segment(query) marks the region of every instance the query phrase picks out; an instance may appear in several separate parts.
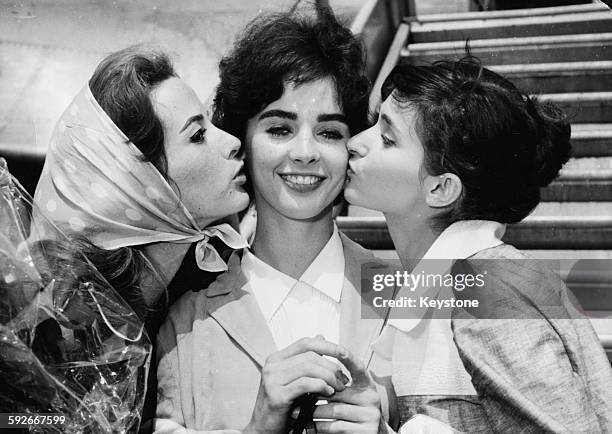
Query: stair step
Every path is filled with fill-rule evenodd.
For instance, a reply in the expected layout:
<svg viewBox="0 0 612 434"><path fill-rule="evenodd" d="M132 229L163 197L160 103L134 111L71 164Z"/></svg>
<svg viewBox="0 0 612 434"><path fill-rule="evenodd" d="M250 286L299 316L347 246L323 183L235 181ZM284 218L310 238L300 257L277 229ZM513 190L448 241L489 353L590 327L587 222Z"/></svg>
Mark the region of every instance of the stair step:
<svg viewBox="0 0 612 434"><path fill-rule="evenodd" d="M564 217L552 216L547 218L537 218L529 217L517 225L511 225L508 229L504 240L520 249L612 249L612 217ZM373 217L368 218L346 217L338 217L337 222L340 229L350 238L367 248L374 249L392 249L393 245L383 218Z"/></svg>
<svg viewBox="0 0 612 434"><path fill-rule="evenodd" d="M571 158L564 166L561 170L560 177L559 179L568 179L588 177L594 179L607 179L612 173L612 157L602 157L598 158L592 157L586 157L584 158Z"/></svg>
<svg viewBox="0 0 612 434"><path fill-rule="evenodd" d="M575 157L585 157L612 156L612 124L574 124L572 127L572 155Z"/></svg>
<svg viewBox="0 0 612 434"><path fill-rule="evenodd" d="M481 12L447 13L419 15L417 18L419 22L427 23L431 22L450 21L482 19L510 18L539 16L547 16L560 14L577 13L581 13L610 10L604 3L591 3L576 5L550 7L519 9L485 11Z"/></svg>
<svg viewBox="0 0 612 434"><path fill-rule="evenodd" d="M529 216L547 218L556 216L595 217L608 216L612 217L612 202L541 202ZM384 218L383 213L358 206L349 205L348 210L348 216L353 217Z"/></svg>
<svg viewBox="0 0 612 434"><path fill-rule="evenodd" d="M560 176L549 185L541 190L541 201L571 201L575 202L586 201L612 201L612 157L601 157L599 158L572 158L563 168L560 173ZM612 214L612 206L610 210Z"/></svg>
<svg viewBox="0 0 612 434"><path fill-rule="evenodd" d="M504 240L521 249L570 250L581 249L612 250L612 202L566 202L564 203L541 203L532 214L523 221L515 225L509 225ZM357 207L349 207L349 217L338 217L337 221L339 228L355 241L370 249L392 249L393 245L383 216L379 213L369 211L369 216L354 216L364 210Z"/></svg>
<svg viewBox="0 0 612 434"><path fill-rule="evenodd" d="M523 249L522 251L531 257L538 259L543 259L560 260L562 263L568 261L575 262L578 260L599 260L612 261L612 250L565 250L561 249L555 250L543 250ZM380 258L386 260L399 260L396 250L372 250L375 255Z"/></svg>
<svg viewBox="0 0 612 434"><path fill-rule="evenodd" d="M544 16L532 16L488 19L483 17L471 20L457 20L441 22L422 22L418 21L411 23L411 41L415 43L426 42L435 42L472 39L481 39L511 37L518 36L522 37L552 35L563 35L581 33L596 33L609 31L612 27L612 14L608 11L597 11L584 13L572 13Z"/></svg>
<svg viewBox="0 0 612 434"><path fill-rule="evenodd" d="M521 90L532 93L586 92L591 92L612 90L612 61L595 61L591 62L566 62L527 64L495 65L489 68L509 79Z"/></svg>
<svg viewBox="0 0 612 434"><path fill-rule="evenodd" d="M543 260L545 265L557 271L564 280L568 287L578 299L583 309L588 310L605 310L612 311L612 251L594 251L605 253L603 258L589 256L590 251L570 251L579 253L577 257L568 257L566 251L558 251L562 254L555 255L556 251L542 251L544 255L533 255L534 251L524 250L527 255L536 259ZM375 255L385 260L397 261L398 257L395 251L375 251Z"/></svg>
<svg viewBox="0 0 612 434"><path fill-rule="evenodd" d="M531 214L530 217L545 218L551 218L556 216L579 217L599 218L600 217L612 217L612 202L541 202Z"/></svg>
<svg viewBox="0 0 612 434"><path fill-rule="evenodd" d="M546 265L557 270L569 288L578 299L583 309L588 310L603 310L612 311L612 251L597 251L583 250L579 251L551 250L538 251L530 250L522 250L529 256L539 260L552 261ZM395 261L399 259L397 253L393 250L378 250L373 253L381 259Z"/></svg>
<svg viewBox="0 0 612 434"><path fill-rule="evenodd" d="M566 113L571 121L575 123L582 122L587 122L600 123L612 121L612 91L608 92L575 92L547 94L537 95L541 101L550 101L560 106Z"/></svg>
<svg viewBox="0 0 612 434"><path fill-rule="evenodd" d="M612 32L604 33L567 35L525 37L490 39L474 39L469 42L471 53L480 58L484 65L516 64L521 63L547 63L567 60L578 61L595 61L612 60ZM458 59L465 56L466 41L448 41L438 42L408 44L401 52L402 61L414 64L430 63L442 59Z"/></svg>

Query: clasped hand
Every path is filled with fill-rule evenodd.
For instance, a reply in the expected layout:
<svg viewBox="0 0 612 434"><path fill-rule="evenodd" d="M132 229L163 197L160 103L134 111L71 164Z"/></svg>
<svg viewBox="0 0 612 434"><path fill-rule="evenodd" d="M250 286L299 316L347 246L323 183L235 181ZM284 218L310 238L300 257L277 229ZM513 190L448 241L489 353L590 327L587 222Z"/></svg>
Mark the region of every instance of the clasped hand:
<svg viewBox="0 0 612 434"><path fill-rule="evenodd" d="M269 356L262 370L261 382L251 421L245 429L245 433L286 433L290 421L293 402L299 397L307 393L315 394L329 402L317 407L314 413L314 419L331 419L316 423L318 433L379 433L382 426L379 397L374 382L363 364L359 361L347 350L320 337L302 339L287 347ZM335 358L345 366L352 378L350 382L339 366L322 356L329 356Z"/></svg>

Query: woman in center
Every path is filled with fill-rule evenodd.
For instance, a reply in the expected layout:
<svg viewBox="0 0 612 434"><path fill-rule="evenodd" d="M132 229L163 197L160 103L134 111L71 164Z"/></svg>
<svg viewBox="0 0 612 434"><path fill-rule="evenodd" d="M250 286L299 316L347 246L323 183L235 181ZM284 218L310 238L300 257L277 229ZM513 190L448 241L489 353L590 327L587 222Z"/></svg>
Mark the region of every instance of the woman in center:
<svg viewBox="0 0 612 434"><path fill-rule="evenodd" d="M368 371L377 373L370 346L382 329L383 319L362 319L360 286L361 264L377 262L373 255L339 233L333 221L333 205L344 187L348 156L346 146L348 138L366 127L369 83L365 75L364 48L348 29L340 25L328 8L316 5L316 18L287 14L260 17L250 24L229 55L220 62L221 79L216 98L217 124L243 141L251 188L257 211L256 230L249 250L236 252L229 260L230 269L205 291L187 294L174 306L159 334L159 391L156 428L158 432L231 430L249 432L286 432L291 429L296 400L308 393L327 398L329 402L316 408L314 419L329 419L317 423L318 432L378 432L388 407L385 389L377 385Z"/></svg>

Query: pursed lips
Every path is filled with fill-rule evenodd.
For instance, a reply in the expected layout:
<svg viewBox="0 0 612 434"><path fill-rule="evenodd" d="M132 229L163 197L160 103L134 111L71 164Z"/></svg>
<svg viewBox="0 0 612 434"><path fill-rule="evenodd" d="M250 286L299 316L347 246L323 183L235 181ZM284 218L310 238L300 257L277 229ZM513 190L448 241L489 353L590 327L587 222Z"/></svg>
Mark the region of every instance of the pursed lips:
<svg viewBox="0 0 612 434"><path fill-rule="evenodd" d="M350 159L347 168L347 174L348 176L355 175L355 171L352 165Z"/></svg>
<svg viewBox="0 0 612 434"><path fill-rule="evenodd" d="M233 177L234 178L238 177L239 176L244 174L244 162L241 161L241 163L239 167L236 171Z"/></svg>

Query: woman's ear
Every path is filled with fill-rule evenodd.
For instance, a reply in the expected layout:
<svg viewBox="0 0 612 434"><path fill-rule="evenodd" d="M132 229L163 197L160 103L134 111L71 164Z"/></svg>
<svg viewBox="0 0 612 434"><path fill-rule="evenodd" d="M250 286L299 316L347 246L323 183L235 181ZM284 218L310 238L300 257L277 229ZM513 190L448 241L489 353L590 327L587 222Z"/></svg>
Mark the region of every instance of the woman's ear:
<svg viewBox="0 0 612 434"><path fill-rule="evenodd" d="M462 191L462 183L457 175L450 173L443 173L445 174L434 176L428 175L424 180L423 185L426 204L433 208L441 208L449 206L460 198Z"/></svg>

